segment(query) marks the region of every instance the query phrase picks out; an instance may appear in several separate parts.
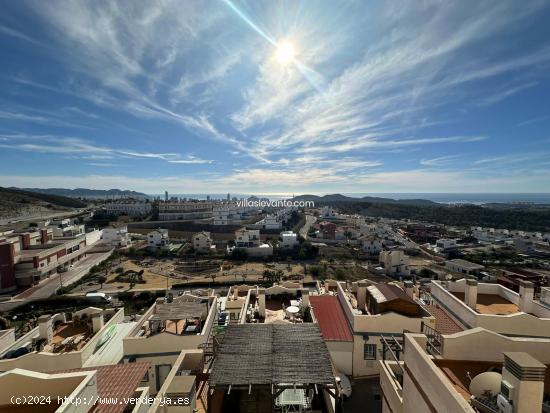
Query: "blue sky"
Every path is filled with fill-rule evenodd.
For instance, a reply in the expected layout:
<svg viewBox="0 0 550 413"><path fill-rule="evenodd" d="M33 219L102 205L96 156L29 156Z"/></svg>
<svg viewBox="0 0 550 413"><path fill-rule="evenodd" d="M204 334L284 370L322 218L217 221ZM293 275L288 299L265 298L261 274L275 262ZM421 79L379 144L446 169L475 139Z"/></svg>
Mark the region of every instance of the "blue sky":
<svg viewBox="0 0 550 413"><path fill-rule="evenodd" d="M0 19L0 182L1 186L120 188L155 193L212 193L493 192L550 192L550 3L546 1L311 1L112 1L64 1L5 1Z"/></svg>

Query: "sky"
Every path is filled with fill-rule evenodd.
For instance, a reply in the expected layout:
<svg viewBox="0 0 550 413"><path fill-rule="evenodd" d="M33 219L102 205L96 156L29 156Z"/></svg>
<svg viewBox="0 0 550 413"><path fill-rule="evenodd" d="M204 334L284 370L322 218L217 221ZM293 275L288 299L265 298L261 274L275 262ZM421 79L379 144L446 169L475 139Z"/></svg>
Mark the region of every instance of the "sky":
<svg viewBox="0 0 550 413"><path fill-rule="evenodd" d="M3 1L0 19L0 186L129 189L150 193L254 193L258 194L424 192L550 192L550 1L437 1L427 0L389 1L221 1L127 1Z"/></svg>

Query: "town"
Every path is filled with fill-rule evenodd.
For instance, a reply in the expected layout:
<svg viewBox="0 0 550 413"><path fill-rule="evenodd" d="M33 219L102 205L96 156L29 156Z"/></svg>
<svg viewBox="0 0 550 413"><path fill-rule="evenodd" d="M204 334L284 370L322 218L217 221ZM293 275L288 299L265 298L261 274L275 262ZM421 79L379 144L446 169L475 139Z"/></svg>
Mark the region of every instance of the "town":
<svg viewBox="0 0 550 413"><path fill-rule="evenodd" d="M529 412L550 410L547 367L550 362L550 233L502 228L448 226L436 223L345 214L336 207L289 200L288 206L254 207L255 196L242 203L236 197L195 199L172 197L166 192L164 197L148 198L86 199L87 207L50 219L13 221L0 229L0 383L0 409L11 405L11 411L25 411L23 404L15 407L8 397L45 397L53 404L27 411L69 411L75 400L114 397L128 402L106 406L81 404L76 411L159 412L265 412L269 411L336 412Z"/></svg>

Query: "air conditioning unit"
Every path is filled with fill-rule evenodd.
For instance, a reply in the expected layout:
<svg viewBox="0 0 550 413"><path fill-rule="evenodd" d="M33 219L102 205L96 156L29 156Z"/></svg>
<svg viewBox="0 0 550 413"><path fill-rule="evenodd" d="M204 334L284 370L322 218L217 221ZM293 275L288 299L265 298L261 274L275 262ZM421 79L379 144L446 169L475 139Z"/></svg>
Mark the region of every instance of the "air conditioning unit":
<svg viewBox="0 0 550 413"><path fill-rule="evenodd" d="M499 413L512 413L513 409L512 404L502 393L497 396L497 406Z"/></svg>

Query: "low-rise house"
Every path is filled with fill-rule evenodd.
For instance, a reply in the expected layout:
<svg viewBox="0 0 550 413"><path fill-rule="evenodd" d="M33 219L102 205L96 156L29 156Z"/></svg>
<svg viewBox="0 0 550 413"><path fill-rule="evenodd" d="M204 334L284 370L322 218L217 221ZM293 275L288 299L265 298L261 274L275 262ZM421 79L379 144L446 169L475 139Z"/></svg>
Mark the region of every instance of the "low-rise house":
<svg viewBox="0 0 550 413"><path fill-rule="evenodd" d="M233 247L228 246L227 250L230 255L234 249L241 249L246 252L249 257L264 257L273 255L273 247L269 244L261 242L259 230L251 230L244 227L235 232L235 246Z"/></svg>
<svg viewBox="0 0 550 413"><path fill-rule="evenodd" d="M193 235L193 247L196 253L207 253L211 251L215 250L215 245L213 245L212 240L210 232L202 231Z"/></svg>
<svg viewBox="0 0 550 413"><path fill-rule="evenodd" d="M451 271L462 274L467 275L477 276L485 267L479 264L473 263L469 261L461 259L453 259L445 262L445 268Z"/></svg>
<svg viewBox="0 0 550 413"><path fill-rule="evenodd" d="M371 235L363 236L359 239L360 246L362 252L368 255L373 256L379 255L382 250L383 246L383 240L375 236Z"/></svg>
<svg viewBox="0 0 550 413"><path fill-rule="evenodd" d="M326 221L323 221L318 224L317 225L319 229L319 233L320 237L321 238L329 240L334 240L337 227L338 226L334 223Z"/></svg>
<svg viewBox="0 0 550 413"><path fill-rule="evenodd" d="M102 238L103 243L114 248L123 248L128 246L132 243L128 231L127 226L122 226L117 228L109 227L103 229Z"/></svg>
<svg viewBox="0 0 550 413"><path fill-rule="evenodd" d="M62 237L72 237L80 235L85 233L85 226L81 224L76 224L70 219L61 219L59 220L52 220L50 223L50 227L53 232L53 236L57 238Z"/></svg>
<svg viewBox="0 0 550 413"><path fill-rule="evenodd" d="M299 244L298 238L297 234L291 231L284 231L280 233L281 241L278 246L283 249L292 249L298 246Z"/></svg>
<svg viewBox="0 0 550 413"><path fill-rule="evenodd" d="M436 246L440 251L445 252L452 250L455 250L457 247L457 243L455 239L440 239L436 241Z"/></svg>
<svg viewBox="0 0 550 413"><path fill-rule="evenodd" d="M389 251L384 251L380 252L379 257L379 262L383 267L386 274L394 277L405 276L410 276L409 257L401 250L391 250Z"/></svg>
<svg viewBox="0 0 550 413"><path fill-rule="evenodd" d="M168 229L159 228L152 231L147 234L147 247L154 250L169 250L170 246L170 242Z"/></svg>

